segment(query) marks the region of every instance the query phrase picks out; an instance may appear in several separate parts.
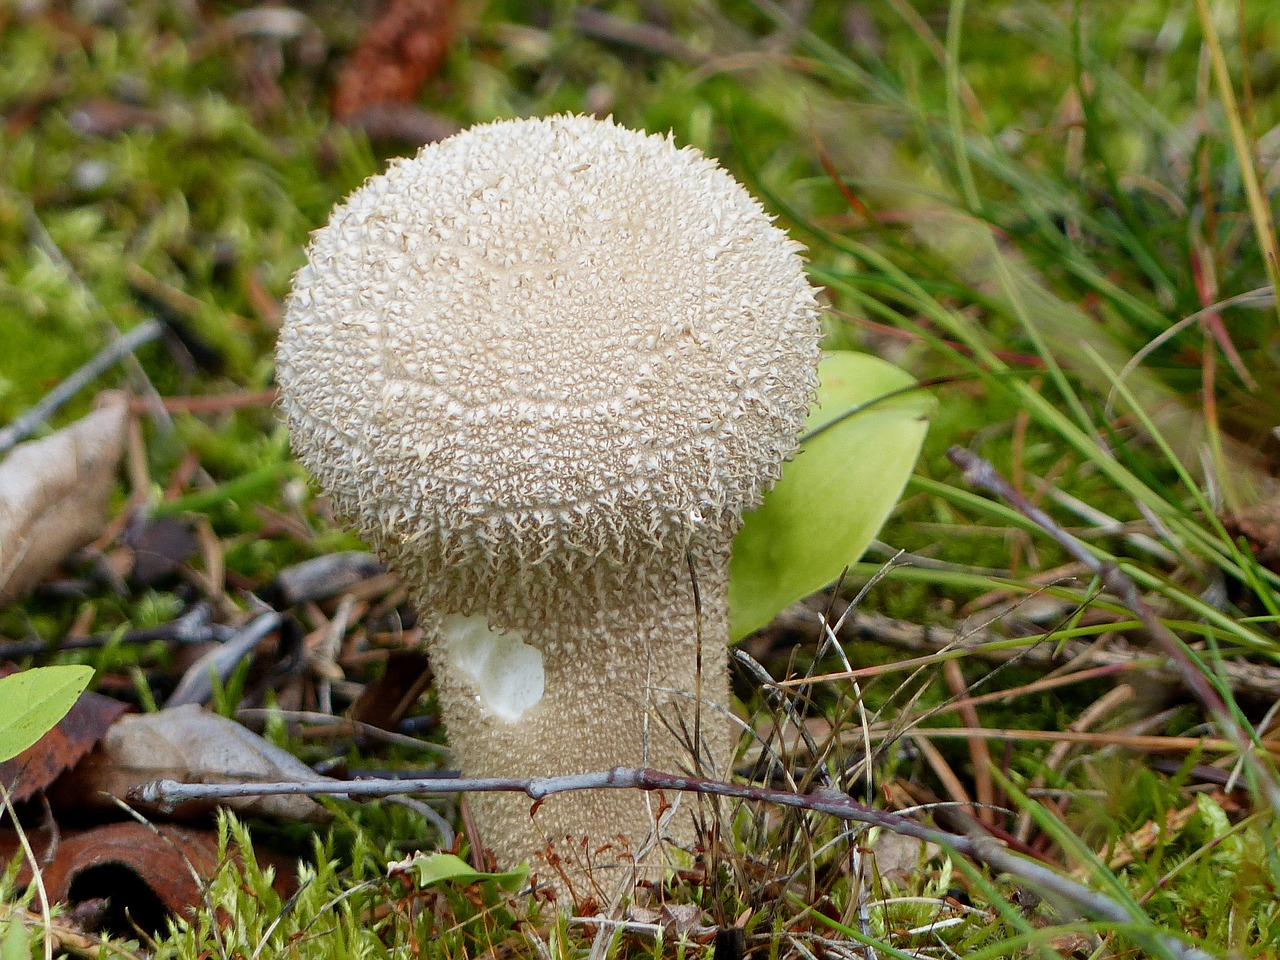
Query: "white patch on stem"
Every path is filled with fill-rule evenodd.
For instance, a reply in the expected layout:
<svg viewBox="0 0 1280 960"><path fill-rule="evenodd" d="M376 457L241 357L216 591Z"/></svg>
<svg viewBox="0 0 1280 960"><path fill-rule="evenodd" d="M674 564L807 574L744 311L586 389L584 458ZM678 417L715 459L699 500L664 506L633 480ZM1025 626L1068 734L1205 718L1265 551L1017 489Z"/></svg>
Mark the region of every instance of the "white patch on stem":
<svg viewBox="0 0 1280 960"><path fill-rule="evenodd" d="M492 630L483 616L465 616L454 614L443 618L441 629L451 663L472 680L480 704L503 720L515 722L542 700L544 690L543 658L540 651L524 642L519 633Z"/></svg>

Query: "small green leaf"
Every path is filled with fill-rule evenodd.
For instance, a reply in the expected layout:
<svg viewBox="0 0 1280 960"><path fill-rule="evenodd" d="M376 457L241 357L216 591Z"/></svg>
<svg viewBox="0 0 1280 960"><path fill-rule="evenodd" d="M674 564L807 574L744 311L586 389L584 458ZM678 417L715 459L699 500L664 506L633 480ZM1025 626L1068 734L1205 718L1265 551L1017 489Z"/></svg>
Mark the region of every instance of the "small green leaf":
<svg viewBox="0 0 1280 960"><path fill-rule="evenodd" d="M458 856L446 853L434 853L415 857L411 864L417 876L419 886L424 887L437 883L449 881L466 886L476 883L493 882L502 889L512 891L520 888L524 884L529 869L526 865L504 873L485 873L478 871Z"/></svg>
<svg viewBox="0 0 1280 960"><path fill-rule="evenodd" d="M906 373L878 358L849 351L826 354L820 366L819 402L811 412L806 427L807 438L759 509L748 515L733 545L729 587L731 638L736 640L767 623L778 611L837 579L845 567L859 559L898 501L918 455L935 401L927 392L909 390L914 381Z"/></svg>
<svg viewBox="0 0 1280 960"><path fill-rule="evenodd" d="M10 759L34 744L49 730L53 728L72 707L93 676L93 668L86 666L53 666L31 669L0 678L0 762Z"/></svg>
<svg viewBox="0 0 1280 960"><path fill-rule="evenodd" d="M3 938L3 945L0 949L0 960L30 960L32 955L30 939L30 935L22 919L22 913L18 910L11 910L9 924Z"/></svg>

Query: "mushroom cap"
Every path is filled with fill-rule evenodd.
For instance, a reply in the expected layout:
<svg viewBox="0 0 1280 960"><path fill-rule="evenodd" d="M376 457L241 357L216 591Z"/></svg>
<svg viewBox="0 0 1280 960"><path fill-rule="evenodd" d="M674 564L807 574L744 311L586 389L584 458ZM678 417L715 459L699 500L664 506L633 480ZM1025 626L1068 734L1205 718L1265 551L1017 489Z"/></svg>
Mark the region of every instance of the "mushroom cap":
<svg viewBox="0 0 1280 960"><path fill-rule="evenodd" d="M695 149L587 116L557 116L476 126L399 161L355 191L313 235L306 264L295 276L279 341L276 371L294 448L336 507L402 573L418 579L421 598L467 613L486 609L497 593L537 591L576 577L588 588L608 566L637 569L702 537L730 538L792 453L815 389L819 332L815 295L803 272L800 250L730 174Z"/></svg>

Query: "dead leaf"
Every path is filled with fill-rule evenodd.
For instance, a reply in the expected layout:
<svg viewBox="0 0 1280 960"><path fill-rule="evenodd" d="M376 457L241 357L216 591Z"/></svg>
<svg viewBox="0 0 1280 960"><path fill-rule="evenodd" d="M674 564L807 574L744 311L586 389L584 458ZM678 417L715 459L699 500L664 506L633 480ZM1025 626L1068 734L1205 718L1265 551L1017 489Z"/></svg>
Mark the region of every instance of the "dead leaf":
<svg viewBox="0 0 1280 960"><path fill-rule="evenodd" d="M702 932L708 929L708 925L704 921L703 909L697 904L664 903L661 908L661 924L672 934L678 937L683 937L695 931Z"/></svg>
<svg viewBox="0 0 1280 960"><path fill-rule="evenodd" d="M344 121L367 107L388 103L406 103L414 99L425 81L438 69L452 39L454 22L453 0L388 0L383 12L371 25L356 48L340 69L334 99L333 115Z"/></svg>
<svg viewBox="0 0 1280 960"><path fill-rule="evenodd" d="M324 555L303 561L283 569L269 590L269 599L279 610L310 601L324 600L347 592L357 585L384 573L385 569L373 554L362 551L348 551Z"/></svg>
<svg viewBox="0 0 1280 960"><path fill-rule="evenodd" d="M433 674L425 654L416 650L391 650L382 676L367 685L348 713L351 720L395 732L401 721L431 683Z"/></svg>
<svg viewBox="0 0 1280 960"><path fill-rule="evenodd" d="M356 110L344 118L347 126L359 128L374 145L418 147L444 139L458 132L460 127L455 121L436 113L425 110L412 104L394 103L380 103L369 105Z"/></svg>
<svg viewBox="0 0 1280 960"><path fill-rule="evenodd" d="M126 541L133 549L131 579L136 586L147 587L176 574L185 562L199 550L200 542L189 523L173 516L145 520L127 532Z"/></svg>
<svg viewBox="0 0 1280 960"><path fill-rule="evenodd" d="M89 753L128 708L121 702L90 691L83 693L64 718L31 747L11 759L0 764L0 783L8 787L13 802L21 803L40 791L48 789L64 772L73 767Z"/></svg>
<svg viewBox="0 0 1280 960"><path fill-rule="evenodd" d="M940 852L940 848L935 844L885 830L878 834L870 850L878 874L883 879L905 880L919 876L928 862Z"/></svg>
<svg viewBox="0 0 1280 960"><path fill-rule="evenodd" d="M1096 955L1103 945L1102 940L1097 934L1089 933L1070 933L1062 935L1051 937L1046 941L1045 946L1059 956L1070 958L1084 958Z"/></svg>
<svg viewBox="0 0 1280 960"><path fill-rule="evenodd" d="M100 898L109 900L106 922L109 928L128 930L128 920L149 931L163 930L167 914L185 915L188 909L200 906L203 883L215 874L219 865L217 832L170 825L154 826L125 821L59 837L53 861L43 867L42 876L50 899L72 904Z"/></svg>
<svg viewBox="0 0 1280 960"><path fill-rule="evenodd" d="M1260 563L1272 570L1280 569L1280 496L1270 494L1224 518L1224 523L1233 535L1243 535Z"/></svg>
<svg viewBox="0 0 1280 960"><path fill-rule="evenodd" d="M288 752L259 737L237 723L191 704L154 713L122 717L110 730L96 749L58 782L50 793L51 803L64 804L70 794L92 808L117 809L114 799L123 800L130 788L162 778L191 783L247 783L290 781L338 783L320 776ZM270 796L227 800L220 803L242 815L326 823L332 815L317 802L305 796ZM218 804L192 801L171 811L134 803L135 807L152 814L184 820L207 816Z"/></svg>
<svg viewBox="0 0 1280 960"><path fill-rule="evenodd" d="M102 929L128 935L135 925L151 933L164 930L168 915L182 916L204 904L204 888L221 866L217 832L172 825L151 825L129 821L76 830L27 829L27 838L40 865L42 881L51 900L69 905L72 915L81 914L86 922L80 929ZM276 868L273 886L284 898L296 891L296 867L292 860L258 849L255 858ZM21 849L14 829L0 829L0 855L15 856ZM30 863L22 863L16 881L20 887L31 882Z"/></svg>
<svg viewBox="0 0 1280 960"><path fill-rule="evenodd" d="M18 445L0 465L0 607L27 592L71 553L98 535L105 526L109 499L124 444L127 404L123 395L111 394L105 406L48 437Z"/></svg>

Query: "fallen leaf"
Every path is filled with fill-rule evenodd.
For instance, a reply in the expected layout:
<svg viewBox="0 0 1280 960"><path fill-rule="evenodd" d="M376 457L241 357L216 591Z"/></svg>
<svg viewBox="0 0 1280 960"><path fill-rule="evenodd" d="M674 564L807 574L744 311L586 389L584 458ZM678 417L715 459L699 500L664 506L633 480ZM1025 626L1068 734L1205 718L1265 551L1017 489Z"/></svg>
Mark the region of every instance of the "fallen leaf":
<svg viewBox="0 0 1280 960"><path fill-rule="evenodd" d="M430 685L433 674L425 654L416 650L408 649L391 651L382 676L366 686L349 711L349 717L354 721L391 731L397 730L401 720L418 701L421 695Z"/></svg>
<svg viewBox="0 0 1280 960"><path fill-rule="evenodd" d="M108 503L124 443L127 405L124 395L112 394L107 404L73 424L45 438L18 445L0 465L0 607L27 592L71 553L98 535L106 524Z"/></svg>
<svg viewBox="0 0 1280 960"><path fill-rule="evenodd" d="M709 927L704 921L704 915L702 907L695 903L682 904L678 903L663 903L661 910L661 924L669 933L681 938L696 931L703 932Z"/></svg>
<svg viewBox="0 0 1280 960"><path fill-rule="evenodd" d="M1070 958L1084 958L1097 955L1103 944L1102 940L1097 934L1089 933L1070 933L1062 935L1051 937L1044 943L1047 949L1060 956Z"/></svg>
<svg viewBox="0 0 1280 960"><path fill-rule="evenodd" d="M882 878L909 882L913 878L918 878L926 868L926 864L941 851L939 845L887 831L880 831L870 849L877 874Z"/></svg>
<svg viewBox="0 0 1280 960"><path fill-rule="evenodd" d="M63 923L74 920L81 931L104 930L125 935L132 934L134 924L149 932L164 931L168 915L182 916L205 904L204 887L222 865L216 831L171 825L152 825L130 821L77 829L26 828L26 838L40 866L41 877L51 901L66 904ZM296 861L256 847L253 855L258 862L274 868L273 885L283 898L290 896L297 890ZM16 830L0 827L0 856L7 861L23 853ZM31 863L23 858L14 882L20 889L32 881Z"/></svg>
<svg viewBox="0 0 1280 960"><path fill-rule="evenodd" d="M14 757L0 764L0 782L8 788L14 803L23 802L39 791L48 789L62 774L73 767L88 754L127 709L126 704L93 692L84 692L65 716L33 745Z"/></svg>
<svg viewBox="0 0 1280 960"><path fill-rule="evenodd" d="M355 49L339 70L333 110L338 119L345 120L367 107L387 103L406 103L415 98L422 85L440 66L453 36L454 0L388 0L383 12L370 26Z"/></svg>
<svg viewBox="0 0 1280 960"><path fill-rule="evenodd" d="M493 884L499 889L511 892L518 890L524 885L529 871L528 864L523 864L511 871L492 873L478 871L464 860L454 854L443 852L419 852L402 861L388 863L388 874L409 874L413 876L419 889L440 883L453 883L462 886L477 884Z"/></svg>
<svg viewBox="0 0 1280 960"><path fill-rule="evenodd" d="M153 713L123 716L108 732L96 749L57 782L50 793L51 802L63 806L69 795L90 808L117 810L112 798L123 800L131 788L162 778L191 783L248 783L290 781L338 783L320 776L288 752L272 744L233 721L190 704ZM182 803L171 811L136 803L132 805L148 813L184 820L207 816L220 804L242 815L326 823L332 815L318 802L306 796L269 796Z"/></svg>
<svg viewBox="0 0 1280 960"><path fill-rule="evenodd" d="M127 533L126 540L133 549L133 562L130 577L136 586L147 587L176 574L184 563L200 549L200 541L189 522L174 517L160 517L147 520Z"/></svg>
<svg viewBox="0 0 1280 960"><path fill-rule="evenodd" d="M52 862L44 865L41 874L50 899L71 904L101 898L110 901L105 925L116 930L127 930L129 921L150 932L163 930L168 913L180 916L200 905L203 883L214 875L219 865L217 832L170 825L149 825L125 821L96 827L82 832L64 833L59 837Z"/></svg>

